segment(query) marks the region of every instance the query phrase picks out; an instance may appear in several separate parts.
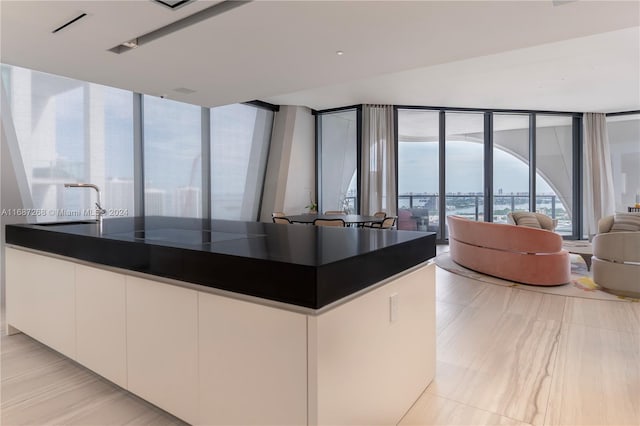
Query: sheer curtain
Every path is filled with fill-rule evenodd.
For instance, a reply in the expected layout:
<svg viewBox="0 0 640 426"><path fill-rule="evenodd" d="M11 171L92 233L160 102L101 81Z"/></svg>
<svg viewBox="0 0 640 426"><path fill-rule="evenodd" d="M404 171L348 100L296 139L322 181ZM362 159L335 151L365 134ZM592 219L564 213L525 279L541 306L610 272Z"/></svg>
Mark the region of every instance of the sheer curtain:
<svg viewBox="0 0 640 426"><path fill-rule="evenodd" d="M363 123L361 169L361 185L360 198L361 214L366 215L372 214L378 211L384 211L389 215L396 215L396 168L394 140L395 127L393 105L363 105Z"/></svg>
<svg viewBox="0 0 640 426"><path fill-rule="evenodd" d="M615 212L615 203L609 144L607 132L606 116L602 113L584 113L584 140L585 162L584 184L585 188L585 233L590 236L597 233L597 221L602 218Z"/></svg>

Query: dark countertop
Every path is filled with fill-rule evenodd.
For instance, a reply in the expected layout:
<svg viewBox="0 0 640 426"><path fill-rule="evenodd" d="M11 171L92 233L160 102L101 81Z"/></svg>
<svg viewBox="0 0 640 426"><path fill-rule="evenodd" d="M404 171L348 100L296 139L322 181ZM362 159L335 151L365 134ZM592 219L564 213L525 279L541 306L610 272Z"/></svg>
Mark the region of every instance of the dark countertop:
<svg viewBox="0 0 640 426"><path fill-rule="evenodd" d="M6 225L6 243L96 263L183 281L314 309L318 309L340 299L423 262L435 256L435 233L351 228L316 227L311 225L283 225L270 223L159 217L104 219L101 235L96 223L78 222L44 224Z"/></svg>

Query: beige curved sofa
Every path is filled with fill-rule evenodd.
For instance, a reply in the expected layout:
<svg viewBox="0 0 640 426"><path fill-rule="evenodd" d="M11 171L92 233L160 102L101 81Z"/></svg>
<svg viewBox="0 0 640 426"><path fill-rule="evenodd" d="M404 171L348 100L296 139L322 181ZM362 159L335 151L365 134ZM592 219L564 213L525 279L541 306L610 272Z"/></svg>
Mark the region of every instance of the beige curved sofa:
<svg viewBox="0 0 640 426"><path fill-rule="evenodd" d="M513 225L472 221L458 216L448 216L449 244L450 255L456 263L479 272L526 284L550 286L564 284L570 282L570 254L562 248L562 237L558 234L545 230Z"/></svg>
<svg viewBox="0 0 640 426"><path fill-rule="evenodd" d="M634 297L640 297L640 232L609 232L613 224L613 216L608 216L599 221L599 232L593 239L592 271L594 280L600 287L618 295Z"/></svg>

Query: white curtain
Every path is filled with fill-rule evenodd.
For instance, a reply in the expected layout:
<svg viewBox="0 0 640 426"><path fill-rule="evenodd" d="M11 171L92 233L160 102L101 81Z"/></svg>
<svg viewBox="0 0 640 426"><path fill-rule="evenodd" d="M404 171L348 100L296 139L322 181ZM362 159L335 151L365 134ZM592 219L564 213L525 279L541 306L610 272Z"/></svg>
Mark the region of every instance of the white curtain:
<svg viewBox="0 0 640 426"><path fill-rule="evenodd" d="M369 215L379 211L384 211L389 215L396 215L396 183L395 150L394 142L395 134L394 112L392 105L363 105L363 123L361 169L361 185L360 198L361 214Z"/></svg>
<svg viewBox="0 0 640 426"><path fill-rule="evenodd" d="M615 201L609 142L607 132L606 116L602 113L584 113L584 141L585 163L584 177L585 185L585 231L587 235L591 236L597 233L597 223L599 219L614 213L615 209Z"/></svg>

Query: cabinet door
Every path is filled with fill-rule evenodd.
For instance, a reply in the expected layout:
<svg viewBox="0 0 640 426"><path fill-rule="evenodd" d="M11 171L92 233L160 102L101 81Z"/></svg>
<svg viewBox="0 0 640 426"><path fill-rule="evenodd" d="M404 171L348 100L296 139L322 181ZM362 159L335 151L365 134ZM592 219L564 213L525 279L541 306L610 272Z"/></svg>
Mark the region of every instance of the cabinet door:
<svg viewBox="0 0 640 426"><path fill-rule="evenodd" d="M197 366L198 362L197 343L197 292L192 290L144 279L126 276L127 349L128 385L129 390L163 409L192 424L197 423L198 400L197 395Z"/></svg>
<svg viewBox="0 0 640 426"><path fill-rule="evenodd" d="M76 265L76 313L77 347L77 361L94 371L124 388L127 388L126 373L126 356L125 277L121 274L81 265Z"/></svg>
<svg viewBox="0 0 640 426"><path fill-rule="evenodd" d="M73 359L76 359L75 324L75 289L74 264L63 260L10 248L6 249L6 293L7 323L48 346Z"/></svg>
<svg viewBox="0 0 640 426"><path fill-rule="evenodd" d="M307 423L307 351L306 316L300 314L265 306L199 292L199 331L200 423L210 425L238 425L261 424L284 425L303 425Z"/></svg>
<svg viewBox="0 0 640 426"><path fill-rule="evenodd" d="M354 425L397 424L435 376L435 264L429 264L388 282L384 285L317 316L309 318L309 348L316 347L316 351L310 350L309 370L310 384L310 424L329 425Z"/></svg>

